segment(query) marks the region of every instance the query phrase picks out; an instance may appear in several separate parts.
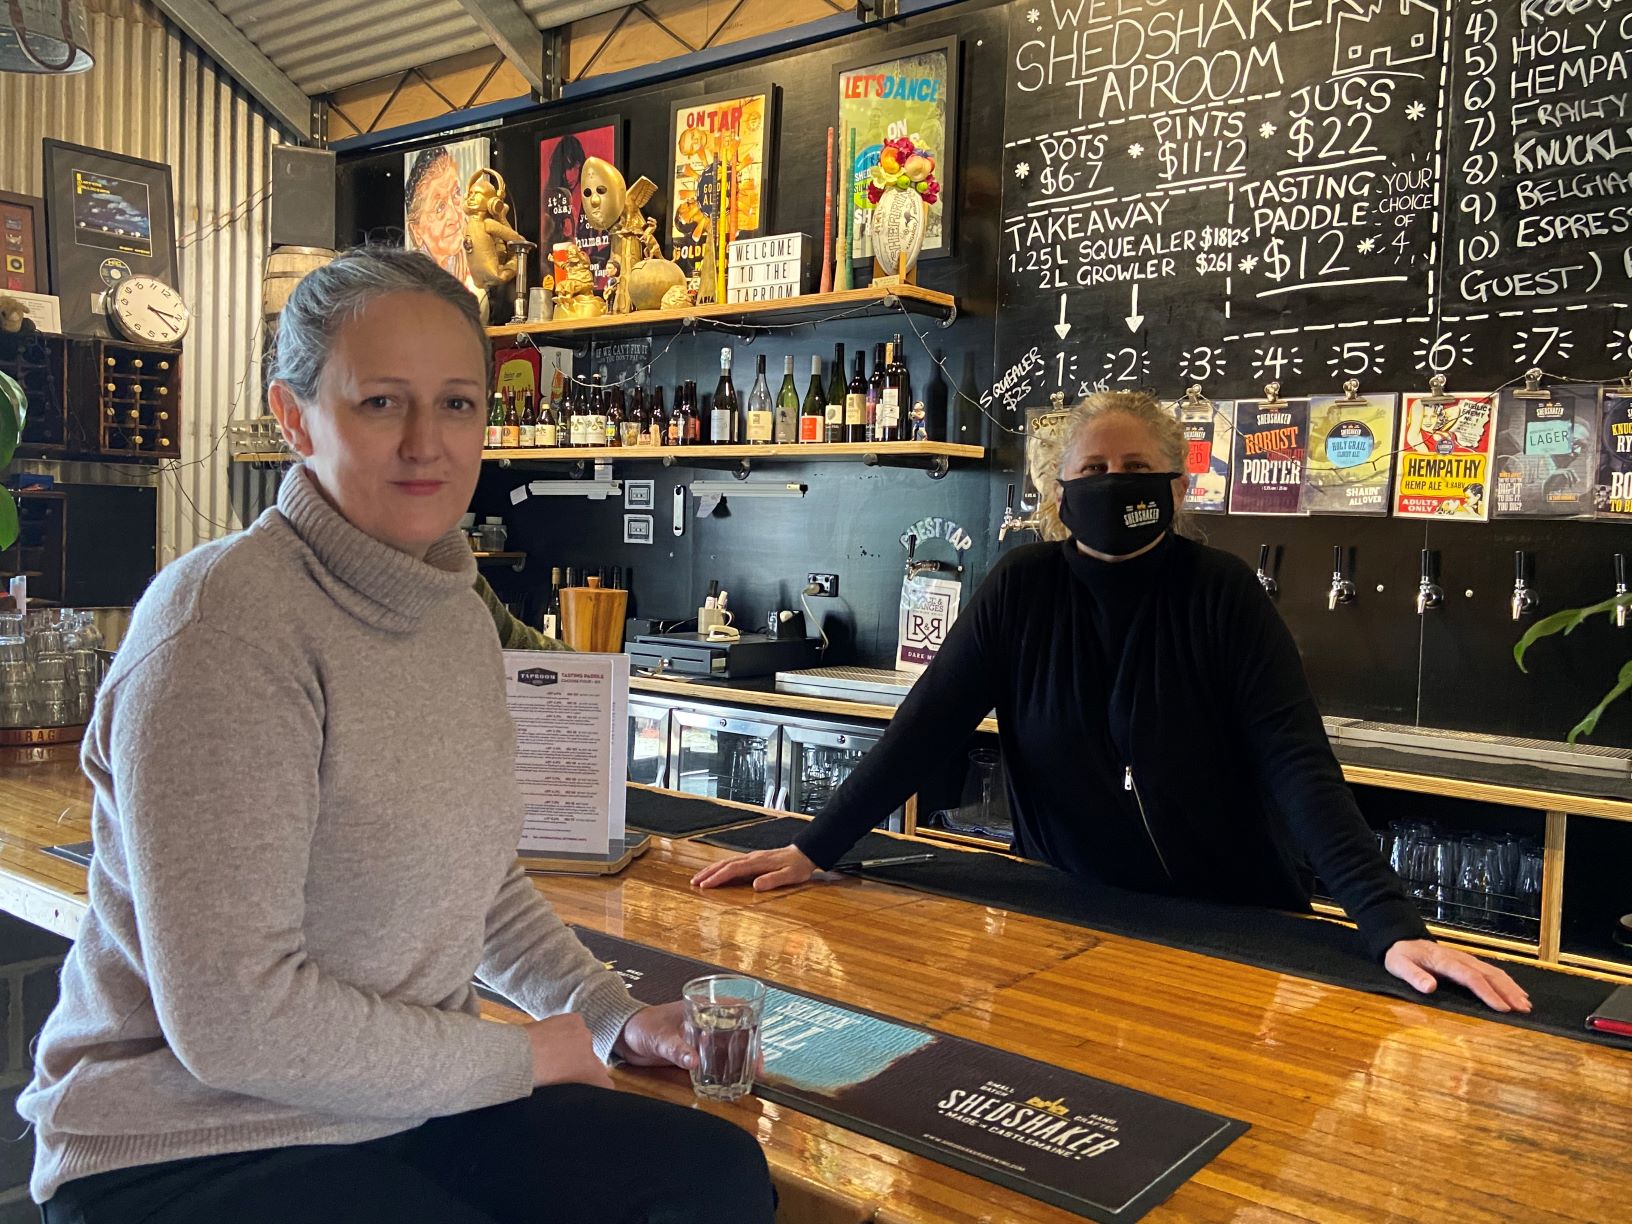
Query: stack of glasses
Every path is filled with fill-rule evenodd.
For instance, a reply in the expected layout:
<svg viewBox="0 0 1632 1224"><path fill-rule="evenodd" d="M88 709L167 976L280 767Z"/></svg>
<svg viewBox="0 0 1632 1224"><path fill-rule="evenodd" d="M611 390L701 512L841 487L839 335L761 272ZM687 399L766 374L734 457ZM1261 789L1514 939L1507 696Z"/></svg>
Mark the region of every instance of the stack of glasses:
<svg viewBox="0 0 1632 1224"><path fill-rule="evenodd" d="M1539 937L1544 853L1535 839L1511 834L1483 834L1437 828L1431 824L1397 821L1377 833L1380 847L1426 919L1536 941Z"/></svg>
<svg viewBox="0 0 1632 1224"><path fill-rule="evenodd" d="M91 614L69 609L55 609L28 613L0 612L0 728L68 726L87 723L102 672L100 649L104 642Z"/></svg>

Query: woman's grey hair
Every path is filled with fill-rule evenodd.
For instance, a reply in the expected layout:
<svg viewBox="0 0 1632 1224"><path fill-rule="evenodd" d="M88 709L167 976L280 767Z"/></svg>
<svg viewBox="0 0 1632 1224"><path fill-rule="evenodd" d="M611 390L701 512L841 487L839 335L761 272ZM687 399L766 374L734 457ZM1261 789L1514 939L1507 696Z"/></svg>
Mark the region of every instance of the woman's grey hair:
<svg viewBox="0 0 1632 1224"><path fill-rule="evenodd" d="M1059 475L1067 459L1079 442L1082 432L1094 420L1110 414L1126 415L1146 425L1161 459L1171 471L1184 472L1187 447L1183 427L1174 413L1149 393L1132 391L1099 391L1082 398L1049 439L1039 439L1039 444L1050 448L1036 466L1043 477L1039 491L1039 534L1048 541L1066 540L1071 534L1059 519ZM1180 535L1198 534L1183 507L1177 507L1172 531Z"/></svg>
<svg viewBox="0 0 1632 1224"><path fill-rule="evenodd" d="M284 382L300 400L314 400L318 384L341 326L357 317L377 298L396 293L422 293L449 303L467 321L481 342L485 360L489 352L488 339L474 294L426 255L399 247L373 245L351 249L300 279L278 319L276 340L269 363L270 379Z"/></svg>

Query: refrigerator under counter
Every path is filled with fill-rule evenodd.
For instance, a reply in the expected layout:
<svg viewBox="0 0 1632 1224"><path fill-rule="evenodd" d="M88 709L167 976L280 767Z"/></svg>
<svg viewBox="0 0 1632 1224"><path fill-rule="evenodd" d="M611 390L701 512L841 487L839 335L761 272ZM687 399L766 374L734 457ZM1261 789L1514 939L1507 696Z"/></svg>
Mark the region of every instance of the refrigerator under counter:
<svg viewBox="0 0 1632 1224"><path fill-rule="evenodd" d="M764 634L744 633L736 641L724 642L708 641L704 635L694 632L659 635L640 635L627 645L632 670L724 679L743 679L770 675L784 669L798 669L820 662L820 639L774 639Z"/></svg>

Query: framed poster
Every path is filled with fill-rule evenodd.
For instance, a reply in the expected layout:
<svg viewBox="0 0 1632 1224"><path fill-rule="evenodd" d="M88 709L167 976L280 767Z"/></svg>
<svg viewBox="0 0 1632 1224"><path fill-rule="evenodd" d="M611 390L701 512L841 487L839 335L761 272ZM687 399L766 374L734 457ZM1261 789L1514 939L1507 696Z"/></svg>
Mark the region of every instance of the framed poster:
<svg viewBox="0 0 1632 1224"><path fill-rule="evenodd" d="M595 124L542 137L539 146L540 184L540 229L539 252L547 264L547 254L557 243L576 241L589 258L599 292L605 289L605 266L610 250L610 234L598 232L581 223L580 171L587 158L598 157L621 169L623 120L617 116L610 116Z"/></svg>
<svg viewBox="0 0 1632 1224"><path fill-rule="evenodd" d="M425 147L404 154L404 231L406 248L423 252L473 291L474 286L464 245L466 185L475 171L489 167L491 159L491 140L487 137L476 137L462 141Z"/></svg>
<svg viewBox="0 0 1632 1224"><path fill-rule="evenodd" d="M945 257L952 252L954 211L948 194L955 191L959 39L951 38L904 47L888 58L842 64L835 70L837 159L842 168L847 160L851 132L855 137L855 159L841 185L848 184L852 224L852 261L871 262L872 252L867 230L873 210L855 205L856 193L864 191L886 140L904 136L935 159L935 176L942 186L940 198L930 206L920 258Z"/></svg>
<svg viewBox="0 0 1632 1224"><path fill-rule="evenodd" d="M0 191L0 291L44 294L48 292L44 199Z"/></svg>
<svg viewBox="0 0 1632 1224"><path fill-rule="evenodd" d="M113 335L103 315L103 293L133 275L149 276L177 289L175 220L170 166L46 138L43 143L47 209L47 243L51 284L60 300L63 330L71 334Z"/></svg>
<svg viewBox="0 0 1632 1224"><path fill-rule="evenodd" d="M1600 429L1600 450L1594 497L1597 517L1623 519L1632 518L1632 394L1624 390L1606 391L1602 398Z"/></svg>
<svg viewBox="0 0 1632 1224"><path fill-rule="evenodd" d="M693 276L723 199L727 214L726 227L733 237L757 237L769 231L777 92L774 86L764 92L722 94L680 101L671 106L670 139L670 233L673 244L672 259ZM720 182L727 167L734 167L730 185Z"/></svg>

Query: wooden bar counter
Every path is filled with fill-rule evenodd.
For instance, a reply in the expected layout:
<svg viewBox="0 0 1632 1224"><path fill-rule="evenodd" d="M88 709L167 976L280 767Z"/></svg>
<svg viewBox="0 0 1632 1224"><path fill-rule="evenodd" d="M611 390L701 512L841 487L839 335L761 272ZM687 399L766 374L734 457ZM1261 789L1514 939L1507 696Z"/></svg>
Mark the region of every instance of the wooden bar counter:
<svg viewBox="0 0 1632 1224"><path fill-rule="evenodd" d="M1632 1051L1608 1049L1137 941L853 879L767 894L736 888L702 894L688 887L691 874L725 852L693 842L656 839L647 855L616 878L545 878L538 883L564 919L1245 1120L1253 1128L1146 1218L1165 1221L1478 1222L1632 1220ZM933 1224L1063 1222L1080 1217L752 1096L717 1110L760 1136L783 1191L783 1220ZM72 759L0 767L0 908L70 936L86 904L84 872L42 853L40 846L89 838L89 787ZM620 1087L690 1102L689 1085L679 1073L618 1072Z"/></svg>

